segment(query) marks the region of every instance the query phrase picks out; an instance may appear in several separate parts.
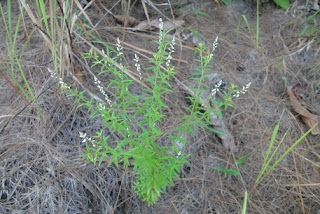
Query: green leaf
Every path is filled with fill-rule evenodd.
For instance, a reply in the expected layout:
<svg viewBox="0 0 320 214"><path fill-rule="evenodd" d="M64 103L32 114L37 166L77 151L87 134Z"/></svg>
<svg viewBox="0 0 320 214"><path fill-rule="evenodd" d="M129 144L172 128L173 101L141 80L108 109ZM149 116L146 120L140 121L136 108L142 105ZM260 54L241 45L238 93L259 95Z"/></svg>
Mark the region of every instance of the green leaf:
<svg viewBox="0 0 320 214"><path fill-rule="evenodd" d="M274 0L275 3L282 8L286 10L290 7L290 3L289 0Z"/></svg>
<svg viewBox="0 0 320 214"><path fill-rule="evenodd" d="M222 0L223 3L227 5L231 4L232 2L232 0Z"/></svg>
<svg viewBox="0 0 320 214"><path fill-rule="evenodd" d="M99 166L100 166L102 162L105 158L106 156L107 158L107 154L106 153L102 153L99 160L98 165Z"/></svg>
<svg viewBox="0 0 320 214"><path fill-rule="evenodd" d="M206 127L207 130L215 134L222 135L223 135L224 132L221 130L217 130L219 129L212 128L208 126L209 127Z"/></svg>
<svg viewBox="0 0 320 214"><path fill-rule="evenodd" d="M191 12L194 13L204 16L209 17L211 17L206 13L201 11L195 10Z"/></svg>
<svg viewBox="0 0 320 214"><path fill-rule="evenodd" d="M212 167L212 168L217 170L228 174L233 175L239 176L240 174L240 172L236 170L228 169L220 167Z"/></svg>
<svg viewBox="0 0 320 214"><path fill-rule="evenodd" d="M240 213L245 214L246 214L247 203L248 193L246 189L245 194L245 195L243 203L242 212Z"/></svg>
<svg viewBox="0 0 320 214"><path fill-rule="evenodd" d="M197 77L197 78L201 77L202 73L199 71L195 71L197 72L194 72L189 75L188 74L188 78L191 78L194 77L192 78Z"/></svg>
<svg viewBox="0 0 320 214"><path fill-rule="evenodd" d="M190 27L187 27L189 28L185 28L187 29L196 37L200 39L203 39L197 31Z"/></svg>
<svg viewBox="0 0 320 214"><path fill-rule="evenodd" d="M237 159L237 164L241 164L245 162L249 157L247 156L243 156L245 157L241 157L238 161Z"/></svg>

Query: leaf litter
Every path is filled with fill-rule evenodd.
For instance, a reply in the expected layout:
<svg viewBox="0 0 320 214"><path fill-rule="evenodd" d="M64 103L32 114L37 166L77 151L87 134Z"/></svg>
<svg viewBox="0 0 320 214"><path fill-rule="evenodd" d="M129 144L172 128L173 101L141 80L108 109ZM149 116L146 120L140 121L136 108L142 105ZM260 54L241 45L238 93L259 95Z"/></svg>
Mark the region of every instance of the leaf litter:
<svg viewBox="0 0 320 214"><path fill-rule="evenodd" d="M307 104L295 93L301 86L298 84L292 86L288 86L286 91L290 101L292 107L294 111L300 115L303 121L307 126L308 128L312 128L314 129L310 132L314 135L319 135L320 133L320 116L313 114L309 111L307 109Z"/></svg>

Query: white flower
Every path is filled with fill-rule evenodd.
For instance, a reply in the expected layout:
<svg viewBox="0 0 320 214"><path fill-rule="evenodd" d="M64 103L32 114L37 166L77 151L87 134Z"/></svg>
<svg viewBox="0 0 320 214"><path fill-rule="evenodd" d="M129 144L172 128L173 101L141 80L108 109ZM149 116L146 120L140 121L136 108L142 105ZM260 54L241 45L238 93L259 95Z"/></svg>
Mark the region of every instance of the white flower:
<svg viewBox="0 0 320 214"><path fill-rule="evenodd" d="M179 158L180 154L181 156L181 151L179 151L176 157L177 158Z"/></svg>
<svg viewBox="0 0 320 214"><path fill-rule="evenodd" d="M80 132L79 131L80 138L85 138L86 137L86 133Z"/></svg>
<svg viewBox="0 0 320 214"><path fill-rule="evenodd" d="M159 28L161 32L163 29L163 22L162 18L159 18Z"/></svg>
<svg viewBox="0 0 320 214"><path fill-rule="evenodd" d="M240 94L245 94L248 90L249 86L250 88L251 82L250 82L245 86L243 86L242 90L234 92L236 93L232 95L232 96L236 98L240 96Z"/></svg>
<svg viewBox="0 0 320 214"><path fill-rule="evenodd" d="M49 68L48 69L48 70L50 74L50 76L56 79L63 89L71 89L71 87L66 84L60 77L58 78L55 72Z"/></svg>
<svg viewBox="0 0 320 214"><path fill-rule="evenodd" d="M220 90L217 88L215 88L211 90L210 98L211 97L213 97L217 92L218 91Z"/></svg>
<svg viewBox="0 0 320 214"><path fill-rule="evenodd" d="M142 80L141 69L139 61L139 57L136 53L135 56L134 61L136 62L135 65L136 68L139 75L140 80Z"/></svg>
<svg viewBox="0 0 320 214"><path fill-rule="evenodd" d="M218 35L213 43L213 47L212 52L217 48L218 44Z"/></svg>
<svg viewBox="0 0 320 214"><path fill-rule="evenodd" d="M166 59L166 66L169 67L170 65L170 64L172 57L170 53L169 54Z"/></svg>
<svg viewBox="0 0 320 214"><path fill-rule="evenodd" d="M213 52L214 52L218 45L218 35L212 45L212 50L209 56L209 60L211 60L213 56Z"/></svg>
<svg viewBox="0 0 320 214"><path fill-rule="evenodd" d="M105 105L101 103L99 103L99 109L102 110L100 111L105 110Z"/></svg>
<svg viewBox="0 0 320 214"><path fill-rule="evenodd" d="M212 89L210 95L210 97L213 97L219 90L220 85L221 87L222 81L221 79L219 82L215 84L215 88Z"/></svg>
<svg viewBox="0 0 320 214"><path fill-rule="evenodd" d="M128 131L127 137L130 137L129 130L128 126L127 128L126 126L127 133Z"/></svg>
<svg viewBox="0 0 320 214"><path fill-rule="evenodd" d="M84 144L87 140L86 135L86 133L79 132L79 133L80 138L84 139L82 141Z"/></svg>
<svg viewBox="0 0 320 214"><path fill-rule="evenodd" d="M103 95L104 95L105 99L108 103L110 106L111 107L112 107L112 103L104 89L101 85L101 81L99 80L94 76L94 82L95 84Z"/></svg>
<svg viewBox="0 0 320 214"><path fill-rule="evenodd" d="M123 56L123 51L122 53L123 48L120 42L120 40L117 36L117 42L116 46L117 44L117 49L118 53L117 55L119 58L122 54Z"/></svg>
<svg viewBox="0 0 320 214"><path fill-rule="evenodd" d="M84 139L82 141L82 143L90 142L94 148L95 147L96 147L95 139L94 141L92 138L86 136L86 133L79 132L79 134L80 138Z"/></svg>
<svg viewBox="0 0 320 214"><path fill-rule="evenodd" d="M215 83L215 87L218 88L220 87L222 83L222 78L216 85Z"/></svg>
<svg viewBox="0 0 320 214"><path fill-rule="evenodd" d="M170 66L170 62L172 58L172 53L174 53L175 38L174 36L170 44L169 51L168 55L166 59L166 66L168 67Z"/></svg>
<svg viewBox="0 0 320 214"><path fill-rule="evenodd" d="M160 44L162 43L163 37L162 39L163 35L163 23L162 18L159 18L159 44L158 49L160 49Z"/></svg>
<svg viewBox="0 0 320 214"><path fill-rule="evenodd" d="M172 54L174 52L175 38L175 36L174 36L170 44L169 50Z"/></svg>

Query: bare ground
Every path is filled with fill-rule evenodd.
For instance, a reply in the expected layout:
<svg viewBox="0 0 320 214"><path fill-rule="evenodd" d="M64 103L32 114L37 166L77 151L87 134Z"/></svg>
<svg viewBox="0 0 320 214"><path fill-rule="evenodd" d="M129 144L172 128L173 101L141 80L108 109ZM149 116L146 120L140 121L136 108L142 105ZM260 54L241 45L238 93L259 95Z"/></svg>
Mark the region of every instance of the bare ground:
<svg viewBox="0 0 320 214"><path fill-rule="evenodd" d="M230 151L223 147L218 137L200 128L197 133L188 136L189 143L184 150L191 154L189 165L185 165L181 170L180 176L155 205L149 207L137 197L133 191L134 174L130 168L103 165L96 167L79 156L86 151L79 137L79 131L94 134L100 127L99 121L90 119L85 108L75 108L72 99L60 94L54 81L47 72L47 68L52 67L49 52L37 30L32 37L23 57L23 68L33 90L38 97L37 104L44 114L43 118L24 101L4 78L0 79L1 92L0 117L0 169L0 213L202 213L240 213L244 197L244 188L239 178L213 170L212 166L235 168ZM289 129L289 134L281 148L278 157L308 129L299 116L292 109L286 93L286 85L301 84L299 94L308 105L308 109L315 114L320 115L319 83L319 37L307 38L299 35L305 24L306 15L304 11L298 11L298 1L286 12L268 3L262 6L260 13L260 44L258 48L254 48L249 34L243 25L237 38L236 32L238 17L242 14L246 15L251 26L255 30L255 4L239 1L228 6L207 0L200 3L193 1L181 1L173 5L175 10L183 6L174 16L185 21L185 25L196 30L209 45L219 35L219 45L214 55L211 73L217 73L229 83L234 83L241 86L252 82L249 92L235 100L235 105L224 113L224 120L235 139L239 151L235 154L238 159L246 155L250 157L240 168L249 193L247 213L320 213L320 137L310 135L282 161L280 165L256 188L252 188L262 164L274 126L278 123L281 115L280 134ZM150 55L142 50L156 51L156 46L151 43L157 38L155 33L132 32L114 24L109 16L104 17L110 21L105 23L96 7L92 6L87 12L92 22L96 24L100 37L110 45L115 44L114 37L119 37L129 45L124 44L127 63L133 66L132 56L134 51L146 55L140 59L143 71ZM193 59L193 50L185 44L181 47L178 43L174 57L188 62L175 63L179 79L186 82L197 65ZM173 95L168 100L172 113L162 130L170 131L177 125L183 113L181 106L186 104L185 95L176 84ZM94 91L92 78L81 61L75 60L73 66L83 69L85 87ZM143 9L139 2L130 8L130 15L141 20L145 19ZM75 35L74 40L75 47L74 56L80 56L77 51L88 51L88 47ZM116 14L120 14L121 6L117 3L113 9L114 1L104 1L104 7L111 9ZM6 47L4 31L1 31L1 54L5 53ZM206 12L209 17L193 13L187 13L185 8ZM151 19L162 17L159 13L149 8ZM24 22L27 30L31 29L33 25L26 15ZM159 7L169 17L171 11L165 7ZM66 81L75 85L68 76L66 71ZM142 75L149 75L146 71Z"/></svg>

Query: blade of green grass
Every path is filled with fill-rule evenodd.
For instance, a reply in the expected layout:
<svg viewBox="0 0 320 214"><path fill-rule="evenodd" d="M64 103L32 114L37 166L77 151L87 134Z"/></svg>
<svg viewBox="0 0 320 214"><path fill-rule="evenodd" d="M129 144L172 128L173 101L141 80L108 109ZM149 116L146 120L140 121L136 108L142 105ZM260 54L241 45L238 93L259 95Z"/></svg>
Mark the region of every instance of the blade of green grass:
<svg viewBox="0 0 320 214"><path fill-rule="evenodd" d="M51 38L51 35L48 21L47 17L48 18L46 11L46 7L44 1L42 0L38 0L39 6L40 11L37 11L41 13L41 15L42 19L40 20L42 24L43 23L44 23L47 35L48 34Z"/></svg>
<svg viewBox="0 0 320 214"><path fill-rule="evenodd" d="M245 15L241 15L238 20L237 29L237 38L239 35L240 31L241 21L243 20L247 28L249 33L250 33L251 39L253 43L253 45L255 45L254 38L251 28L247 19Z"/></svg>
<svg viewBox="0 0 320 214"><path fill-rule="evenodd" d="M280 126L279 122L275 127L272 134L271 140L270 140L266 155L265 156L262 166L261 170L258 177L260 178L262 175L264 168L265 167L267 162L269 158L269 155L271 151L273 145L277 134Z"/></svg>
<svg viewBox="0 0 320 214"><path fill-rule="evenodd" d="M225 173L232 175L240 175L240 172L236 170L228 169L220 167L212 167L212 168Z"/></svg>
<svg viewBox="0 0 320 214"><path fill-rule="evenodd" d="M290 7L290 3L289 0L273 0L277 5L286 10Z"/></svg>
<svg viewBox="0 0 320 214"><path fill-rule="evenodd" d="M245 162L249 157L247 156L243 156L245 157L242 157L238 160L236 162L237 164L241 164Z"/></svg>
<svg viewBox="0 0 320 214"><path fill-rule="evenodd" d="M259 25L260 22L259 17L259 0L257 0L257 9L256 14L257 12L256 21L256 33L255 38L249 23L245 15L241 15L238 20L237 29L237 37L239 36L241 23L242 19L244 21L245 25L246 26L251 37L252 42L255 48L257 49L259 46L259 36L260 32Z"/></svg>
<svg viewBox="0 0 320 214"><path fill-rule="evenodd" d="M3 10L2 4L0 2L0 11L2 19L5 29L7 37L8 57L8 61L1 61L1 63L9 75L12 80L18 87L22 94L30 101L36 98L27 80L22 67L20 61L23 51L20 54L19 58L15 50L17 45L17 39L18 33L20 29L23 12L23 8L21 8L20 14L19 14L14 32L11 30L13 29L12 24L13 19L12 14L11 0L7 0L7 14ZM20 73L20 75L27 90L23 87L21 83L17 79L18 77L16 71L18 70ZM17 65L18 69L15 67Z"/></svg>
<svg viewBox="0 0 320 214"><path fill-rule="evenodd" d="M194 10L194 11L191 12L194 13L204 16L209 17L210 17L209 14L206 13L198 10Z"/></svg>
<svg viewBox="0 0 320 214"><path fill-rule="evenodd" d="M232 2L232 0L222 0L223 3L227 5L231 4Z"/></svg>
<svg viewBox="0 0 320 214"><path fill-rule="evenodd" d="M280 147L280 146L285 138L289 130L287 130L283 136L279 143L270 157L269 159L268 157L268 161L263 165L258 177L260 179L258 180L257 178L256 182L257 184L260 183L260 182L262 178L265 174L265 172L273 159L273 158L277 152Z"/></svg>
<svg viewBox="0 0 320 214"><path fill-rule="evenodd" d="M262 177L262 179L268 175L283 159L284 158L302 141L312 130L314 127L310 129L303 135L294 143L293 144L287 151L286 149L286 152L282 155L281 156L269 169L266 173L264 177Z"/></svg>
<svg viewBox="0 0 320 214"><path fill-rule="evenodd" d="M277 151L278 151L280 145L288 132L288 130L282 138L278 146L275 150L274 152L265 164L266 165L263 165L258 177L257 177L255 185L256 186L267 176L270 174L270 173L288 154L311 132L314 127L305 132L296 142L295 142L279 157L271 167L267 169L267 168L270 164L276 152Z"/></svg>
<svg viewBox="0 0 320 214"><path fill-rule="evenodd" d="M242 212L241 211L242 214L246 214L247 203L248 193L249 192L245 191L245 195L243 203Z"/></svg>

